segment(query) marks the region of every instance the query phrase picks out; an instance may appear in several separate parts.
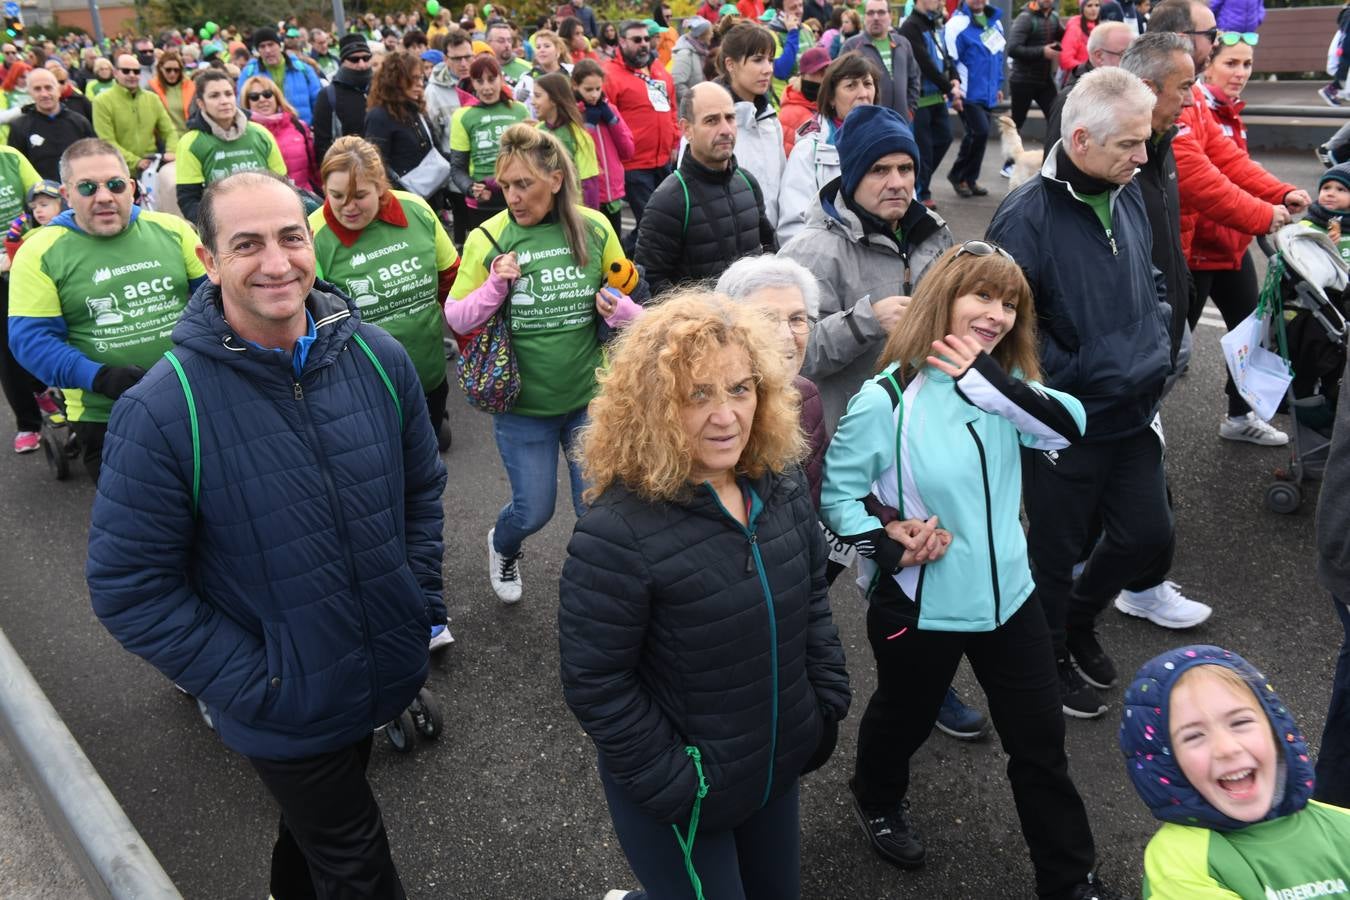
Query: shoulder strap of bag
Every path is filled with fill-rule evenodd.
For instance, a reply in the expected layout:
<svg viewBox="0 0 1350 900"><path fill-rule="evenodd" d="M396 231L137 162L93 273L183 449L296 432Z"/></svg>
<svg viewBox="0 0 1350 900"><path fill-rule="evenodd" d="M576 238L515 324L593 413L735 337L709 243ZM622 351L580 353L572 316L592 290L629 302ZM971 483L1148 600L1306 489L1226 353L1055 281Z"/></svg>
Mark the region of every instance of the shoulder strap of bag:
<svg viewBox="0 0 1350 900"><path fill-rule="evenodd" d="M496 251L498 255L505 255L506 251L502 249L492 234L483 226L480 225L474 229L483 233ZM508 284L508 294L507 298L498 309L502 314L505 319L509 321L511 305L509 301L510 291L510 287ZM490 273L490 262L488 267Z"/></svg>
<svg viewBox="0 0 1350 900"><path fill-rule="evenodd" d="M677 169L674 173L679 183L683 193L684 203L684 212L681 236L683 237L687 232L691 203L687 185L681 172Z"/></svg>
<svg viewBox="0 0 1350 900"><path fill-rule="evenodd" d="M399 417L400 432L402 431L404 421L401 401L391 379L378 359L366 342L357 332L353 332L352 337L357 346L367 357L374 367L394 402Z"/></svg>
<svg viewBox="0 0 1350 900"><path fill-rule="evenodd" d="M902 467L902 435L903 413L903 390L895 378L893 373L889 372L884 375L883 387L887 388L896 411L895 454L895 463L897 486L897 506L900 518L904 519Z"/></svg>
<svg viewBox="0 0 1350 900"><path fill-rule="evenodd" d="M192 443L192 464L193 468L192 485L192 514L194 519L197 517L200 485L200 475L201 467L199 426L194 396L184 370L180 362L171 350L163 354L176 373L185 397L188 411Z"/></svg>

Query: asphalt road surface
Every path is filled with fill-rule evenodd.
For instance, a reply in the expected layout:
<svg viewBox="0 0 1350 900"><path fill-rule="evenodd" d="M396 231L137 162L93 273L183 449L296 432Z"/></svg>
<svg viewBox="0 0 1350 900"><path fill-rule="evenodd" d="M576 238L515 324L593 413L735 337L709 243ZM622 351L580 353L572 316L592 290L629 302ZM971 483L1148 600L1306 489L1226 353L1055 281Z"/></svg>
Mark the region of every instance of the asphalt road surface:
<svg viewBox="0 0 1350 900"><path fill-rule="evenodd" d="M433 664L430 684L447 724L441 739L399 756L380 738L369 769L405 885L412 898L596 898L610 888L635 886L611 828L595 772L593 749L562 701L557 672L556 622L557 583L573 521L563 478L558 515L526 547L523 602L509 609L496 601L487 581L484 538L509 490L486 419L451 396L454 446L447 456L445 596L457 642ZM245 761L223 747L199 719L195 707L150 667L119 648L91 613L82 574L92 487L81 470L65 483L51 481L41 455L0 454L0 624L185 897L265 898L276 809ZM1262 492L1286 451L1221 441L1216 432L1223 406L1218 328L1201 326L1194 361L1164 409L1179 545L1173 576L1189 595L1216 607L1211 621L1183 635L1108 611L1102 619L1102 639L1126 675L1159 651L1184 642L1213 642L1238 650L1263 669L1315 744L1320 735L1340 632L1327 596L1314 583L1313 497L1296 516L1278 516L1264 509ZM902 873L872 855L851 815L846 786L859 718L874 682L859 594L842 578L832 596L856 695L833 760L802 785L802 882L806 898L1024 897L1033 895L1031 871L1004 773L1006 759L995 739L966 745L936 733L913 760L912 813L928 844L927 867ZM1112 711L1098 721L1068 721L1070 768L1089 809L1103 879L1122 893L1138 892L1143 847L1156 827L1129 784L1116 742L1120 688L1108 692ZM958 240L981 235L1006 183L996 175L992 151L985 164L994 197L960 201L941 179L934 193ZM1313 189L1321 167L1308 154L1264 159L1282 177ZM972 703L984 699L965 665L956 684Z"/></svg>

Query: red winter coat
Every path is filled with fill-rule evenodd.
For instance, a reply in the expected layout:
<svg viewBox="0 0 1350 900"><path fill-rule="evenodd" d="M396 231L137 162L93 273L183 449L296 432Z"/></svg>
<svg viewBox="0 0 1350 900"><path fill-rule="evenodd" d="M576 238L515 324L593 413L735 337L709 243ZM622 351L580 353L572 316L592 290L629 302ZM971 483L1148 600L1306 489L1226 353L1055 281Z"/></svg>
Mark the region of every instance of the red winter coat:
<svg viewBox="0 0 1350 900"><path fill-rule="evenodd" d="M617 56L605 65L605 92L613 106L632 132L635 145L633 155L623 164L626 171L658 168L671 163L671 155L679 140L679 133L674 85L670 73L658 64L652 64L640 75L625 64L621 56ZM658 112L649 96L649 84L643 77L664 84L667 110Z"/></svg>
<svg viewBox="0 0 1350 900"><path fill-rule="evenodd" d="M1197 248L1201 255L1192 252L1201 218L1244 236L1264 234L1269 231L1273 216L1272 205L1282 203L1286 194L1296 189L1294 185L1282 183L1256 162L1226 134L1210 107L1204 92L1198 86L1192 89L1196 106L1183 110L1172 146L1177 168L1181 207L1182 246L1191 269L1222 270L1239 268L1246 245L1227 244L1220 254L1215 246Z"/></svg>
<svg viewBox="0 0 1350 900"><path fill-rule="evenodd" d="M797 130L817 113L817 104L809 99L790 82L786 87L782 103L778 115L783 131L785 152L790 157L797 135Z"/></svg>
<svg viewBox="0 0 1350 900"><path fill-rule="evenodd" d="M1087 39L1097 23L1088 23L1088 27L1084 30L1084 21L1081 15L1076 15L1068 19L1065 27L1059 64L1062 70L1067 73L1071 71L1088 60Z"/></svg>

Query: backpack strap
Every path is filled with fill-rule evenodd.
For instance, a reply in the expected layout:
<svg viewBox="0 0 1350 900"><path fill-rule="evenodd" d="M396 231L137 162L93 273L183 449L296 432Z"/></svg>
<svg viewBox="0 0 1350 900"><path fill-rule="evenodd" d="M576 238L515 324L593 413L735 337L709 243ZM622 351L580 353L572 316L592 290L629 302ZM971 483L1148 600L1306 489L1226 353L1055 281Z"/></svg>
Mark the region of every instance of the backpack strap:
<svg viewBox="0 0 1350 900"><path fill-rule="evenodd" d="M682 238L687 232L687 229L691 205L689 193L685 180L681 172L677 169L674 174L678 181L682 190L684 199L684 214L681 234Z"/></svg>
<svg viewBox="0 0 1350 900"><path fill-rule="evenodd" d="M896 411L895 454L895 462L897 486L897 507L900 519L904 519L903 494L903 484L901 471L902 449L903 397L903 390L895 378L893 373L887 372L880 383L886 389L892 400L892 404Z"/></svg>
<svg viewBox="0 0 1350 900"><path fill-rule="evenodd" d="M401 432L402 431L404 420L402 404L397 392L385 369L363 338L357 332L353 332L352 336L359 349L367 356L379 375L394 402L398 415Z"/></svg>
<svg viewBox="0 0 1350 900"><path fill-rule="evenodd" d="M201 465L199 425L195 401L188 379L180 362L171 350L163 354L175 371L185 397L188 411L192 443L192 464L193 468L192 485L192 512L194 520L198 513Z"/></svg>

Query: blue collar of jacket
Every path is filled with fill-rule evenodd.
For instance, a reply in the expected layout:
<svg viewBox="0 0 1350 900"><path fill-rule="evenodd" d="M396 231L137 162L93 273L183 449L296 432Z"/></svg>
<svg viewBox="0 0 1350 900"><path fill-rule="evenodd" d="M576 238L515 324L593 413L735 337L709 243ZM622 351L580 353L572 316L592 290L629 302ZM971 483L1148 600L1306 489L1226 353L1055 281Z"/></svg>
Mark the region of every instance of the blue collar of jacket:
<svg viewBox="0 0 1350 900"><path fill-rule="evenodd" d="M1182 674L1195 666L1214 665L1232 670L1242 677L1258 700L1273 730L1280 759L1271 809L1258 822L1283 817L1303 809L1313 793L1314 777L1307 744L1295 721L1263 674L1237 654L1212 645L1192 645L1168 651L1144 664L1131 681L1125 693L1119 741L1135 789L1156 818L1168 822L1226 831L1241 829L1251 824L1226 816L1205 800L1183 774L1172 751L1169 723L1171 691Z"/></svg>
<svg viewBox="0 0 1350 900"><path fill-rule="evenodd" d="M308 332L297 339L292 352L292 370L298 379L302 372L310 349L317 337L317 329L315 321L307 307L305 313ZM242 339L256 349L279 353L286 353L287 349L278 347L266 347L248 339Z"/></svg>
<svg viewBox="0 0 1350 900"><path fill-rule="evenodd" d="M966 27L980 27L974 20L975 13L970 8L966 2L962 2L953 14L953 18L963 14L969 19L969 25ZM987 5L980 12L986 17L986 21L990 26L1003 17L1000 9L995 6Z"/></svg>
<svg viewBox="0 0 1350 900"><path fill-rule="evenodd" d="M73 209L66 209L51 220L48 224L67 228L77 233L95 237L100 236L90 234L80 227L76 222ZM138 205L133 204L131 208L130 217L127 225L127 229L131 228L137 221L142 210ZM128 189L132 189L129 183Z"/></svg>

